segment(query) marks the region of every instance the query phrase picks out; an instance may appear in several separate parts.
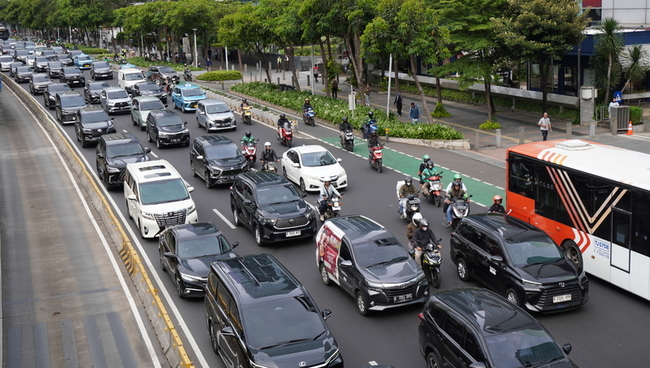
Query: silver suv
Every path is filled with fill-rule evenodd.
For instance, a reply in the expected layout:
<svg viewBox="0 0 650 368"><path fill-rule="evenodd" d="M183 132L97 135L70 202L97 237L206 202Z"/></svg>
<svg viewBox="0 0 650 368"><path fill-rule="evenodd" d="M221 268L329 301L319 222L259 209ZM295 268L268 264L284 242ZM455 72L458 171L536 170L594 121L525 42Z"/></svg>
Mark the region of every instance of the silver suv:
<svg viewBox="0 0 650 368"><path fill-rule="evenodd" d="M108 114L121 113L130 113L131 109L131 100L129 95L124 88L117 87L107 87L102 90L100 96L100 102L101 106Z"/></svg>

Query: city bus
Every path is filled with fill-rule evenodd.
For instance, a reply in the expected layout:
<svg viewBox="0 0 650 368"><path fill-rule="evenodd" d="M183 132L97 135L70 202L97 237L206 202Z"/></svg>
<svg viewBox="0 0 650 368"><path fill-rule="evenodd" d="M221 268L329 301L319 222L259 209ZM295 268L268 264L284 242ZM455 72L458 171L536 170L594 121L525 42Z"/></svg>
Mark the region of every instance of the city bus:
<svg viewBox="0 0 650 368"><path fill-rule="evenodd" d="M650 155L607 145L575 139L535 142L512 147L507 150L506 191L507 209L511 215L533 224L546 232L576 265L590 274L644 298L650 300Z"/></svg>
<svg viewBox="0 0 650 368"><path fill-rule="evenodd" d="M10 36L10 32L9 29L4 26L0 26L0 39L4 40L8 40Z"/></svg>

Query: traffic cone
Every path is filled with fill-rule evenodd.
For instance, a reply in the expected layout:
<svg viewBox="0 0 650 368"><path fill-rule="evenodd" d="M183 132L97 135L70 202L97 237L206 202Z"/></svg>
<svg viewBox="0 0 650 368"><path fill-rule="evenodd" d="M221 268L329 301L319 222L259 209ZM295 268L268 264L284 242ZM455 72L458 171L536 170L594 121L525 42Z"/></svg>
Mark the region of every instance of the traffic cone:
<svg viewBox="0 0 650 368"><path fill-rule="evenodd" d="M633 122L629 121L628 129L626 135L634 135L632 124L632 123Z"/></svg>

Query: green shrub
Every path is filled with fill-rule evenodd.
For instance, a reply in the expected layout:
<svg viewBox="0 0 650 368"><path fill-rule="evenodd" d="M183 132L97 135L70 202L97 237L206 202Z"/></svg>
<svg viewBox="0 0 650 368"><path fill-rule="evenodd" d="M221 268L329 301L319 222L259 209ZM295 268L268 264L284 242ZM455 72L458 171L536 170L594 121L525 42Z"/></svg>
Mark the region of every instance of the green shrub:
<svg viewBox="0 0 650 368"><path fill-rule="evenodd" d="M501 125L499 123L488 120L487 121L481 124L480 124L478 128L483 130L500 129L501 129Z"/></svg>
<svg viewBox="0 0 650 368"><path fill-rule="evenodd" d="M240 71L230 70L224 70L222 71L215 71L207 72L196 77L197 80L210 81L238 80L242 79L242 75Z"/></svg>
<svg viewBox="0 0 650 368"><path fill-rule="evenodd" d="M630 122L631 120L633 125L637 125L642 123L642 108L635 106L630 106L629 108L629 112Z"/></svg>
<svg viewBox="0 0 650 368"><path fill-rule="evenodd" d="M106 49L102 48L95 48L83 47L79 47L80 50L84 53L88 55L92 55L103 54L110 52Z"/></svg>
<svg viewBox="0 0 650 368"><path fill-rule="evenodd" d="M358 130L366 120L367 113L372 110L377 120L379 132L383 135L388 128L391 137L415 138L437 140L455 140L464 138L462 133L444 124L407 124L400 122L392 111L387 117L385 112L379 109L372 109L359 104L352 115L348 109L348 102L341 99L334 99L318 95L313 95L308 91L288 91L280 92L277 85L260 82L251 82L234 85L231 90L295 111L300 113L305 98L309 98L311 103L315 110L318 117L336 124L340 123L343 117L348 117L351 124Z"/></svg>
<svg viewBox="0 0 650 368"><path fill-rule="evenodd" d="M180 63L175 63L163 61L158 61L154 62L145 60L144 57L134 57L129 59L128 57L127 62L140 67L148 68L149 66L158 65L163 66L161 65L169 66L178 71L183 71L184 64ZM193 65L188 65L189 69L193 71L200 71L205 69L192 66Z"/></svg>
<svg viewBox="0 0 650 368"><path fill-rule="evenodd" d="M434 110L431 114L432 117L437 118L450 117L453 115L452 114L448 112L442 103L437 103L435 108Z"/></svg>

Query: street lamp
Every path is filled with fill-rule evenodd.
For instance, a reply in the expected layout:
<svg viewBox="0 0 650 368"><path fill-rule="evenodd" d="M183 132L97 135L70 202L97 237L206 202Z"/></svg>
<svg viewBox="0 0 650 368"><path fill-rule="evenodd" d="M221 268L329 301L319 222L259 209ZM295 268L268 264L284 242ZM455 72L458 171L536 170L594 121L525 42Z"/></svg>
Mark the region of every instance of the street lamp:
<svg viewBox="0 0 650 368"><path fill-rule="evenodd" d="M195 28L193 28L194 36L194 66L197 67L198 67L197 60L198 56L197 55L197 50L196 37L196 33L197 29Z"/></svg>

